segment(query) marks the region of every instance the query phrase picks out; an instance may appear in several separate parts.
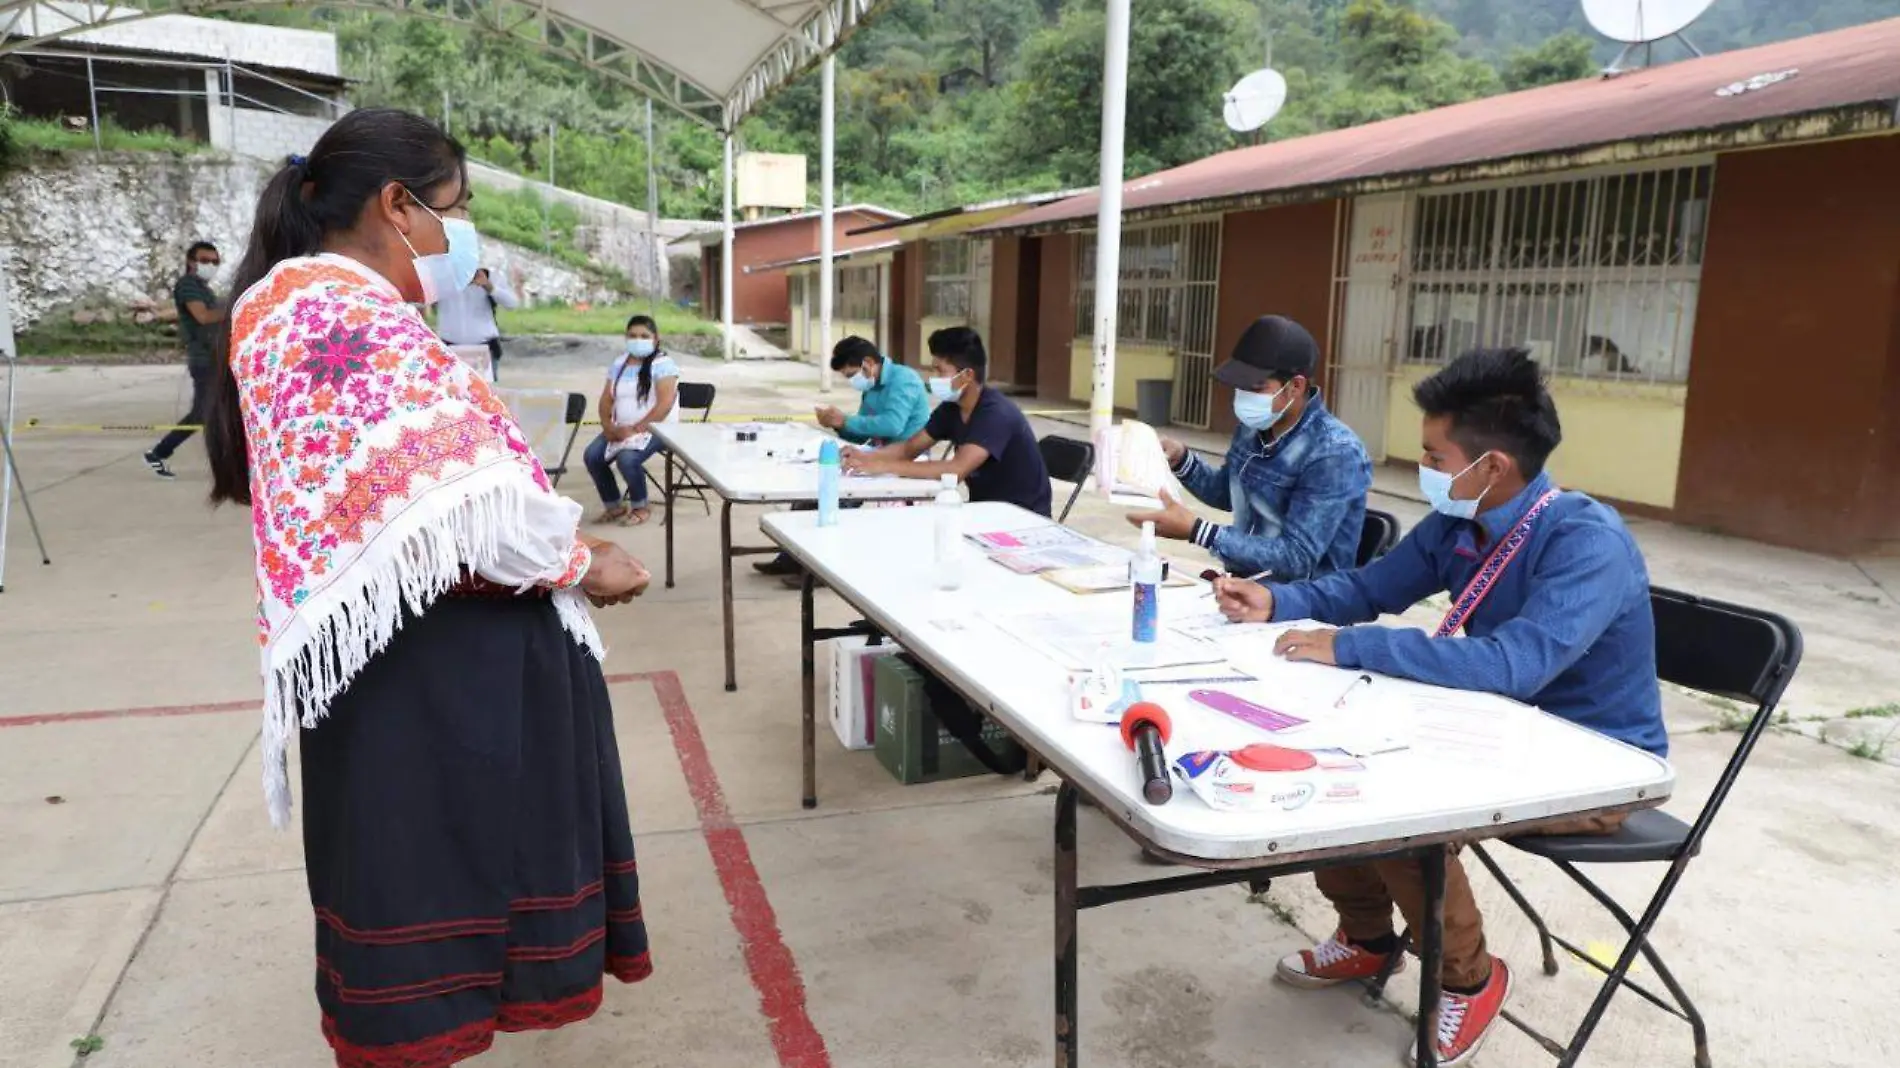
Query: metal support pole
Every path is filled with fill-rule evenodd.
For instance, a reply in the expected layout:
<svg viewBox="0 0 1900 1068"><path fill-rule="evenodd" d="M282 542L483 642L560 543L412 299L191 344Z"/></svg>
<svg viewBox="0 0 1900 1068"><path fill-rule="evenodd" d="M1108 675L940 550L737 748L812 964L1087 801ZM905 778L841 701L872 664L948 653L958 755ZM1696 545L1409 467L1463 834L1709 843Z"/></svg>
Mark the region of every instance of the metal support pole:
<svg viewBox="0 0 1900 1068"><path fill-rule="evenodd" d="M543 199L544 229L544 251L551 256L552 232L551 207L556 186L555 151L556 124L551 119L548 130L548 166L547 191Z"/></svg>
<svg viewBox="0 0 1900 1068"><path fill-rule="evenodd" d="M1054 1021L1055 1068L1075 1068L1079 1049L1077 936L1078 932L1078 862L1076 844L1076 820L1077 790L1065 780L1058 789L1056 801L1053 862L1055 915L1054 920L1055 1010Z"/></svg>
<svg viewBox="0 0 1900 1068"><path fill-rule="evenodd" d="M659 302L667 296L664 280L664 257L660 249L658 229L659 207L652 99L646 100L645 117L645 131L647 175L647 207L648 241L652 264L651 289L653 309L657 316Z"/></svg>
<svg viewBox="0 0 1900 1068"><path fill-rule="evenodd" d="M224 84L226 100L229 136L229 151L235 155L239 147L238 142L237 109L235 83L235 73L227 52L224 62Z"/></svg>
<svg viewBox="0 0 1900 1068"><path fill-rule="evenodd" d="M733 281L734 231L733 218L734 132L729 127L725 134L724 157L723 223L722 250L720 261L721 318L724 332L724 357L728 362L735 358Z"/></svg>
<svg viewBox="0 0 1900 1068"><path fill-rule="evenodd" d="M1444 921L1444 902L1447 860L1447 847L1431 847L1420 856L1424 888L1424 928L1420 943L1421 978L1416 1033L1418 1068L1436 1068L1438 1061L1437 1051L1438 1011L1441 997Z"/></svg>
<svg viewBox="0 0 1900 1068"><path fill-rule="evenodd" d="M834 255L834 155L835 125L835 56L826 55L822 68L821 140L822 148L821 162L820 312L819 344L816 355L819 368L819 383L821 390L828 391L831 387L830 359L836 278Z"/></svg>
<svg viewBox="0 0 1900 1068"><path fill-rule="evenodd" d="M95 144L95 151L101 151L103 147L98 108L94 70L94 61L89 55L86 59L86 68L90 117Z"/></svg>
<svg viewBox="0 0 1900 1068"><path fill-rule="evenodd" d="M6 364L8 375L4 411L0 411L0 449L5 453L0 459L0 592L4 591L7 540L9 530L11 502L16 481L21 500L44 565L50 565L50 558L30 500L30 496L13 452L11 431L15 416L17 361L10 315L10 299L4 270L10 259L10 250L0 248L0 363Z"/></svg>
<svg viewBox="0 0 1900 1068"><path fill-rule="evenodd" d="M801 689L802 693L801 728L802 807L808 810L816 808L815 731L815 636L814 575L810 570L801 567Z"/></svg>
<svg viewBox="0 0 1900 1068"><path fill-rule="evenodd" d="M1130 0L1107 0L1102 107L1099 208L1097 221L1092 384L1089 434L1095 449L1095 477L1104 498L1112 489L1116 464L1112 436L1121 232L1125 108L1130 9Z"/></svg>
<svg viewBox="0 0 1900 1068"><path fill-rule="evenodd" d="M725 667L725 691L730 692L737 691L734 608L732 574L733 553L732 532L732 502L722 499L720 556L721 564L723 635L723 644Z"/></svg>

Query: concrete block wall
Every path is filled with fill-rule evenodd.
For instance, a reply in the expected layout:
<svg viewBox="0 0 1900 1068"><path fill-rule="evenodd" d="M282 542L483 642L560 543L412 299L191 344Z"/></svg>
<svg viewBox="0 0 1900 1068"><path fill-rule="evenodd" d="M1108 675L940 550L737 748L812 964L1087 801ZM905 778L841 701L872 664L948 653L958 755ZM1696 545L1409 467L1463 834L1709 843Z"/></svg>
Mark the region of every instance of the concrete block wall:
<svg viewBox="0 0 1900 1068"><path fill-rule="evenodd" d="M213 147L237 154L279 163L290 154L306 155L332 123L330 118L289 114L246 108L212 107L209 112L210 137Z"/></svg>

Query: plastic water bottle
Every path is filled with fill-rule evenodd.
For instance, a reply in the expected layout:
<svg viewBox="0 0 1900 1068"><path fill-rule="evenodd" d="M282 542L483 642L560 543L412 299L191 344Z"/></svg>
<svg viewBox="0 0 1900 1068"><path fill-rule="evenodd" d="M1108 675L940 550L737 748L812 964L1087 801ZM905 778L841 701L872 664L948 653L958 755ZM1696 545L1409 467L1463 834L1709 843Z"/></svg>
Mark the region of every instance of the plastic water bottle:
<svg viewBox="0 0 1900 1068"><path fill-rule="evenodd" d="M1138 552L1131 566L1131 582L1133 594L1132 637L1135 642L1150 643L1156 641L1158 625L1158 589L1162 580L1162 564L1156 548L1154 523L1145 521L1142 526Z"/></svg>
<svg viewBox="0 0 1900 1068"><path fill-rule="evenodd" d="M934 511L937 588L944 590L955 590L961 587L963 546L960 509L963 502L956 475L943 473L940 477L940 488L935 498Z"/></svg>
<svg viewBox="0 0 1900 1068"><path fill-rule="evenodd" d="M822 527L837 525L838 519L841 482L840 450L835 439L827 438L821 444L818 462L819 476L818 499L818 525Z"/></svg>

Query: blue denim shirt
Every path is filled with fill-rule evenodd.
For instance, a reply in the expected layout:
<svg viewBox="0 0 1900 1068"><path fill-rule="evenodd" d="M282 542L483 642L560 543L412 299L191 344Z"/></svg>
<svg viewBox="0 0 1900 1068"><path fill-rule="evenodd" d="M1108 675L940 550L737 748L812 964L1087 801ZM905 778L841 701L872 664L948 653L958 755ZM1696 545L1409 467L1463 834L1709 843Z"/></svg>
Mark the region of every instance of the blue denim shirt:
<svg viewBox="0 0 1900 1068"><path fill-rule="evenodd" d="M1326 410L1318 390L1313 390L1298 423L1274 441L1244 426L1237 429L1222 467L1216 468L1191 452L1175 472L1185 489L1207 505L1233 513L1232 525L1197 522L1191 539L1218 557L1229 572L1246 576L1269 570L1278 579L1297 580L1328 572L1352 569L1356 562L1372 474L1371 460L1357 434Z"/></svg>
<svg viewBox="0 0 1900 1068"><path fill-rule="evenodd" d="M1494 546L1554 484L1542 474L1513 499L1470 522L1433 514L1418 523L1392 552L1364 568L1302 583L1272 586L1274 620L1312 619L1347 627L1335 636L1336 663L1443 686L1502 694L1661 756L1668 750L1656 670L1654 626L1646 567L1640 550L1614 510L1581 493L1564 492L1537 518L1530 537L1467 622L1464 636L1439 640L1418 629L1362 626L1384 614L1401 612L1435 593L1461 594Z"/></svg>

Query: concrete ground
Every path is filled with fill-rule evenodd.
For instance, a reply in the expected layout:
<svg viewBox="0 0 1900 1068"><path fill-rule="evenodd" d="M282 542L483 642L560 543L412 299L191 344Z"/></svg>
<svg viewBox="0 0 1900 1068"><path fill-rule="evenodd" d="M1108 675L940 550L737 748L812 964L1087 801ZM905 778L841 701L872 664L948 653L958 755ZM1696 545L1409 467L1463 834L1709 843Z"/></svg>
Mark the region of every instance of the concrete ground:
<svg viewBox="0 0 1900 1068"><path fill-rule="evenodd" d="M21 432L18 454L55 563L41 567L17 501L0 610L0 1068L68 1068L86 1035L103 1044L82 1062L107 1068L314 1068L331 1063L315 1026L310 928L297 835L270 831L259 792L251 558L246 515L204 507L204 458L194 445L179 454L177 483L158 482L137 461L151 434L38 428ZM658 973L645 984L611 987L598 1018L553 1034L506 1036L473 1064L496 1066L1032 1066L1051 1062L1050 782L975 780L901 788L865 753L845 753L820 732L821 809L798 808L796 595L748 574L739 579L740 691L722 691L714 524L695 506L682 509L678 587L601 614ZM1900 689L1894 566L1822 559L1654 523L1634 523L1658 582L1785 611L1805 628L1808 652L1782 730L1766 737L1655 937L1712 1022L1715 1062L1725 1067L1886 1065L1900 1055L1900 1033L1879 1024L1891 1001L1879 976L1900 957L1889 892L1900 869L1900 771L1806 736L1854 730L1860 756L1880 757ZM1331 920L1306 879L1286 879L1258 902L1235 888L1114 906L1082 920L1082 1047L1087 1064L1112 1068L1347 1068L1398 1063L1408 1026L1394 1010L1366 1008L1352 991L1297 994L1270 982L1271 961L1329 932ZM164 368L25 370L19 412L47 427L162 422L182 411L183 372ZM1522 1016L1560 1031L1579 1019L1594 985L1576 961L1545 979L1527 926L1479 874L1493 948L1519 968L1513 1003ZM1670 810L1694 813L1734 744L1733 710L1671 693L1667 706L1682 787ZM1690 1063L1688 1029L1627 995L1616 1002L1585 1063L1643 1068ZM687 362L688 376L719 383L721 414L797 412L816 395L808 366ZM1559 928L1607 957L1621 944L1612 923L1548 866L1512 854L1502 859ZM593 389L606 352L587 349L506 365L510 384ZM1085 881L1138 877L1128 841L1088 814L1081 834ZM1529 1041L1502 1027L1476 1063L1496 1068L1547 1064ZM1087 498L1073 522L1116 538L1132 535L1115 511ZM1659 870L1605 872L1604 882L1632 904L1645 898ZM1416 520L1404 474L1381 475L1378 505ZM643 559L658 561L662 534L655 526L610 532ZM584 500L590 487L578 474L563 487ZM1403 980L1393 987L1401 1009L1414 997Z"/></svg>

